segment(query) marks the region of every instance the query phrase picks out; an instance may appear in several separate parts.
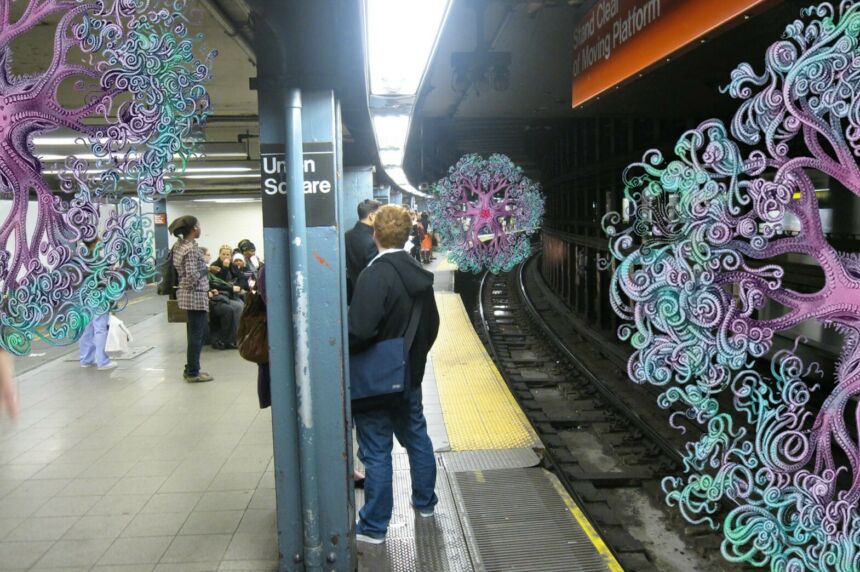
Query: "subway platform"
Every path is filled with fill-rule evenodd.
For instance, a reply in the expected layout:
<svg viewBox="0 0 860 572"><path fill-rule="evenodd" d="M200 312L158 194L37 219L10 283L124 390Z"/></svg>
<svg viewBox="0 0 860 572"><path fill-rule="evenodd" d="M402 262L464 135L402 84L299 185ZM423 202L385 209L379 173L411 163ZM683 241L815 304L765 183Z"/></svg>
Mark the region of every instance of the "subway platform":
<svg viewBox="0 0 860 572"><path fill-rule="evenodd" d="M256 368L232 351L204 350L202 364L217 377L211 384L186 384L180 376L185 357L185 326L166 322L163 299L148 291L134 299L128 311L136 354L108 372L79 368L75 351L46 353L41 364L18 376L24 409L16 424L0 420L0 570L102 570L143 571L278 570L270 411L257 408ZM420 518L410 509L408 460L404 450L395 445L395 508L386 542L380 546L357 543L358 569L364 571L621 570L608 549L557 479L539 466L542 446L477 336L458 295L452 293L453 269L441 259L434 266L441 323L440 335L430 357L424 382L424 402L429 431L437 452L439 505L433 518ZM356 506L362 506L362 491L357 490Z"/></svg>

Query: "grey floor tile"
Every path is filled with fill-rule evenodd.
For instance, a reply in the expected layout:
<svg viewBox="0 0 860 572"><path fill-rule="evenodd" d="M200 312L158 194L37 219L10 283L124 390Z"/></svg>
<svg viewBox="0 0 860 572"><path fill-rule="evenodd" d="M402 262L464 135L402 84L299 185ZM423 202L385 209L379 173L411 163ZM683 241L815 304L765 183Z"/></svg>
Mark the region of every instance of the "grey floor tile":
<svg viewBox="0 0 860 572"><path fill-rule="evenodd" d="M141 510L142 513L162 513L177 512L187 514L197 505L203 494L202 492L194 492L192 493L159 493L154 495Z"/></svg>
<svg viewBox="0 0 860 572"><path fill-rule="evenodd" d="M261 478L263 472L253 472L245 473L239 472L233 473L227 472L223 472L218 474L210 484L207 490L214 491L241 491L254 490Z"/></svg>
<svg viewBox="0 0 860 572"><path fill-rule="evenodd" d="M135 516L131 522L122 532L122 536L127 537L152 536L175 536L179 531L188 518L187 513L145 513L141 512Z"/></svg>
<svg viewBox="0 0 860 572"><path fill-rule="evenodd" d="M0 542L0 563L4 569L26 569L33 565L38 559L42 557L54 542L48 541L42 541L40 542Z"/></svg>
<svg viewBox="0 0 860 572"><path fill-rule="evenodd" d="M115 485L119 479L115 477L85 477L71 480L66 487L59 492L59 496L101 496L107 494Z"/></svg>
<svg viewBox="0 0 860 572"><path fill-rule="evenodd" d="M147 537L119 538L112 544L99 561L99 565L114 564L126 564L157 563L162 557L173 539L171 536L161 536L157 537Z"/></svg>
<svg viewBox="0 0 860 572"><path fill-rule="evenodd" d="M37 473L45 467L47 463L41 464L10 464L0 465L0 479L17 480L28 479Z"/></svg>
<svg viewBox="0 0 860 572"><path fill-rule="evenodd" d="M201 535L177 536L162 558L162 563L182 563L220 561L231 541L232 536L228 534L216 534L212 535Z"/></svg>
<svg viewBox="0 0 860 572"><path fill-rule="evenodd" d="M197 563L183 563L179 564L173 563L161 563L156 566L154 572L218 572L220 563L218 562L201 562Z"/></svg>
<svg viewBox="0 0 860 572"><path fill-rule="evenodd" d="M240 510L234 511L204 511L200 512L196 511L192 512L178 534L185 535L216 534L233 534L237 529L244 513Z"/></svg>
<svg viewBox="0 0 860 572"><path fill-rule="evenodd" d="M69 483L69 479L31 479L23 482L8 494L8 498L23 496L45 498L49 498L59 493Z"/></svg>
<svg viewBox="0 0 860 572"><path fill-rule="evenodd" d="M144 494L150 496L154 494L164 482L167 478L162 476L134 477L126 476L119 480L110 492L110 494Z"/></svg>
<svg viewBox="0 0 860 572"><path fill-rule="evenodd" d="M76 515L71 517L38 517L26 519L6 536L5 541L44 541L60 539L79 518Z"/></svg>
<svg viewBox="0 0 860 572"><path fill-rule="evenodd" d="M248 507L253 493L250 491L227 491L225 492L208 492L204 494L195 508L195 511L213 511L236 510L244 510Z"/></svg>
<svg viewBox="0 0 860 572"><path fill-rule="evenodd" d="M261 560L229 560L222 562L218 569L221 572L275 572L279 570L277 559L273 561Z"/></svg>
<svg viewBox="0 0 860 572"><path fill-rule="evenodd" d="M81 518L65 533L64 539L86 539L101 538L114 539L125 529L131 520L131 517L127 515L102 515L96 516L88 515Z"/></svg>
<svg viewBox="0 0 860 572"><path fill-rule="evenodd" d="M73 479L79 475L91 465L88 463L69 463L53 462L41 470L32 477L34 479Z"/></svg>
<svg viewBox="0 0 860 572"><path fill-rule="evenodd" d="M276 537L265 535L237 533L233 537L231 542L224 557L225 560L276 560L278 557L278 553Z"/></svg>
<svg viewBox="0 0 860 572"><path fill-rule="evenodd" d="M88 513L90 515L132 515L136 514L144 507L151 497L150 495L106 495L97 502Z"/></svg>
<svg viewBox="0 0 860 572"><path fill-rule="evenodd" d="M8 534L20 524L25 519L21 518L0 518L0 540L3 540L7 534Z"/></svg>
<svg viewBox="0 0 860 572"><path fill-rule="evenodd" d="M258 488L253 495L249 507L251 509L270 509L276 507L276 499L275 490L272 488Z"/></svg>
<svg viewBox="0 0 860 572"><path fill-rule="evenodd" d="M28 496L22 497L14 497L6 495L0 503L0 518L25 518L30 516L37 512L40 507L45 504L48 499Z"/></svg>
<svg viewBox="0 0 860 572"><path fill-rule="evenodd" d="M200 473L194 472L176 472L163 483L158 492L163 493L190 492L201 492L207 490L210 483L213 481L215 474Z"/></svg>
<svg viewBox="0 0 860 572"><path fill-rule="evenodd" d="M155 566L155 564L148 564L116 565L98 565L92 568L90 572L152 572Z"/></svg>
<svg viewBox="0 0 860 572"><path fill-rule="evenodd" d="M244 514L237 532L240 534L257 534L265 536L277 533L277 523L276 508L261 510L247 510Z"/></svg>
<svg viewBox="0 0 860 572"><path fill-rule="evenodd" d="M161 476L168 477L174 472L180 463L180 460L175 460L159 461L151 460L149 461L141 461L136 464L127 475L127 477L144 477Z"/></svg>
<svg viewBox="0 0 860 572"><path fill-rule="evenodd" d="M53 545L37 564L42 567L85 566L89 567L95 564L113 542L109 539L88 539L86 540L60 540Z"/></svg>
<svg viewBox="0 0 860 572"><path fill-rule="evenodd" d="M101 497L97 496L62 497L58 496L51 499L40 508L35 514L35 516L43 517L52 516L81 516L85 514L99 501Z"/></svg>

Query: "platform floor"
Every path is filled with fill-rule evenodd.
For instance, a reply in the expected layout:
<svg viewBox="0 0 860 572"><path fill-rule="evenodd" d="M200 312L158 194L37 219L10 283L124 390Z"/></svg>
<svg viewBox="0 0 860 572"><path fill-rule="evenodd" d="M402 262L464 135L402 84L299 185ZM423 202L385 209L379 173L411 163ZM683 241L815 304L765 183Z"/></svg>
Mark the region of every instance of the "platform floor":
<svg viewBox="0 0 860 572"><path fill-rule="evenodd" d="M256 366L240 359L235 352L204 349L203 368L217 375L214 383L191 385L181 380L185 348L184 324L166 324L162 298L149 294L135 302L134 345L146 350L109 373L80 368L67 351L21 359L27 371L19 375L24 412L16 424L0 419L0 571L82 570L160 571L277 570L276 524L270 410L259 410L256 395ZM597 535L551 475L539 467L540 443L480 343L457 296L450 292L453 282L450 266L439 260L435 266L442 331L429 361L424 386L425 411L440 470L438 486L440 501L435 518L421 519L409 509L408 459L402 449L395 450L395 512L385 545L357 544L359 569L368 571L577 570L619 570Z"/></svg>

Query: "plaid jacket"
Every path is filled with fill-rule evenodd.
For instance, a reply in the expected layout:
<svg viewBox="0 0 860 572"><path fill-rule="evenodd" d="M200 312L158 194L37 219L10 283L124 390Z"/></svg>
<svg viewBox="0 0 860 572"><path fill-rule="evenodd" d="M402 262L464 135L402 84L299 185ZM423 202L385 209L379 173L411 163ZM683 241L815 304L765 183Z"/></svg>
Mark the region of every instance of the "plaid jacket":
<svg viewBox="0 0 860 572"><path fill-rule="evenodd" d="M177 291L177 300L179 308L187 310L209 311L208 292L209 288L208 269L203 259L202 252L194 241L179 239L173 247L173 262L179 277L179 285Z"/></svg>

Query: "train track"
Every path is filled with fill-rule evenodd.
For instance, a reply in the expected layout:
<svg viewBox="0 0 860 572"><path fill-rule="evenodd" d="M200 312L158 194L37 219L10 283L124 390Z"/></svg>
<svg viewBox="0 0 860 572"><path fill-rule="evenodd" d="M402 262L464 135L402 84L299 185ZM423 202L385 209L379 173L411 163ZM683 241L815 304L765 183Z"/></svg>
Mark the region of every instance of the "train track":
<svg viewBox="0 0 860 572"><path fill-rule="evenodd" d="M692 526L683 521L675 509L666 507L660 483L665 475L682 473L680 450L685 440L696 437L688 432L682 438L665 424L667 413L658 408L653 390L630 383L620 365L607 357L593 341L568 327L553 327L570 322L546 298L548 290L533 287L536 270L533 259L512 272L498 275L485 274L479 287L478 314L484 339L502 374L546 446L545 460L599 529L625 570L633 572L715 570L737 571L745 568L725 562L719 555L720 534L702 526Z"/></svg>

